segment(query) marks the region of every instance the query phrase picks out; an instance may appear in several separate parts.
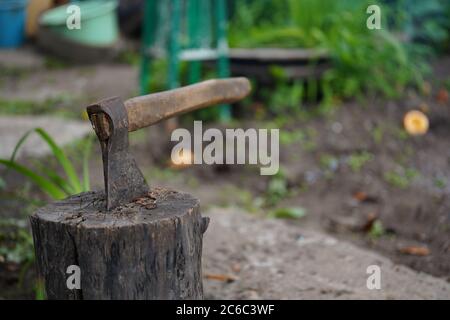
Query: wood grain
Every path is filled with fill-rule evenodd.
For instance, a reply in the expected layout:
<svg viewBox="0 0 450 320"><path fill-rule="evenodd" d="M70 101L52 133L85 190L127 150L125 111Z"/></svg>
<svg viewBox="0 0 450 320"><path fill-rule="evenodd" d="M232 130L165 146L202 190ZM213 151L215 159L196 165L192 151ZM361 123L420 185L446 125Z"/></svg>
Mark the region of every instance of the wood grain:
<svg viewBox="0 0 450 320"><path fill-rule="evenodd" d="M202 239L209 220L200 216L199 201L188 194L162 189L152 189L148 196L137 199L131 203L108 212L104 211L104 193L96 192L83 193L49 205L40 209L30 217L39 273L45 282L48 299L203 299L203 292L201 266ZM69 290L66 285L67 276L66 271L69 265L78 265L81 270L81 290Z"/></svg>

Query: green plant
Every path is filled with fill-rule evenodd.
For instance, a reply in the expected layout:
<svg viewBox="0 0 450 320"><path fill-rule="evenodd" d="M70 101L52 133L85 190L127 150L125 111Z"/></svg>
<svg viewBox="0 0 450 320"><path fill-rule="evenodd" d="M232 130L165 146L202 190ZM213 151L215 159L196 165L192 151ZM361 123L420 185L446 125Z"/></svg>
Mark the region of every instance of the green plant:
<svg viewBox="0 0 450 320"><path fill-rule="evenodd" d="M266 100L268 101L268 106L270 111L276 114L285 113L292 114L298 113L301 106L303 95L304 97L304 87L302 81L296 81L291 84L286 81L278 81L274 90L265 91Z"/></svg>
<svg viewBox="0 0 450 320"><path fill-rule="evenodd" d="M271 178L268 184L265 195L265 206L274 206L289 194L286 177L282 171L283 170L279 170L279 172Z"/></svg>
<svg viewBox="0 0 450 320"><path fill-rule="evenodd" d="M447 182L445 178L441 177L436 177L433 182L434 182L434 184L437 188L441 189L445 189L447 186Z"/></svg>
<svg viewBox="0 0 450 320"><path fill-rule="evenodd" d="M274 210L269 213L269 217L285 219L298 219L303 217L307 214L306 213L305 209L300 207L289 207L285 208L278 208Z"/></svg>
<svg viewBox="0 0 450 320"><path fill-rule="evenodd" d="M52 70L52 69L55 70L68 68L69 66L68 62L62 59L53 57L54 56L47 56L45 59L44 63L46 68Z"/></svg>
<svg viewBox="0 0 450 320"><path fill-rule="evenodd" d="M305 135L303 131L299 129L296 129L291 131L287 130L281 130L280 133L280 143L283 145L289 145L294 143L301 142L305 140Z"/></svg>
<svg viewBox="0 0 450 320"><path fill-rule="evenodd" d="M397 187L403 189L407 188L413 181L416 178L420 175L418 171L414 169L410 168L408 168L404 169L402 166L401 170L395 171L389 171L384 174L384 179L390 184L395 187Z"/></svg>
<svg viewBox="0 0 450 320"><path fill-rule="evenodd" d="M81 181L78 177L73 164L68 158L65 153L55 142L46 131L41 128L36 128L25 133L17 144L10 159L0 159L0 163L10 169L12 169L21 174L38 186L44 192L54 199L62 199L68 196L89 190L89 182L88 161L92 144L92 137L88 138L84 148L83 157L83 178ZM42 174L36 173L33 168L29 168L18 163L15 158L19 149L29 136L33 132L37 133L47 144L50 148L53 156L62 167L66 177L60 176L56 170L41 166Z"/></svg>
<svg viewBox="0 0 450 320"><path fill-rule="evenodd" d="M14 170L23 175L36 185L47 194L54 199L61 199L73 194L88 191L90 187L88 163L92 146L92 137L88 137L84 144L82 154L82 164L83 178L81 181L77 175L74 166L65 153L55 142L46 131L40 128L36 128L25 133L17 144L10 159L0 159L0 163L9 168ZM16 228L12 239L10 234L9 238L14 240L12 245L6 245L2 244L0 247L0 256L3 256L7 261L11 261L22 265L19 280L19 286L22 284L25 274L34 261L34 254L32 237L28 230L23 226L17 224L16 220L0 221L0 227L14 225ZM66 175L65 178L59 175L57 171L49 168L43 165L38 166L43 174L35 173L35 169L26 167L17 163L15 159L18 151L29 136L33 132L37 133L49 146L54 157L61 166ZM45 299L45 287L42 279L37 279L34 288L36 300L41 300ZM0 234L0 240L6 240L2 237Z"/></svg>
<svg viewBox="0 0 450 320"><path fill-rule="evenodd" d="M27 272L34 262L34 255L33 240L31 235L27 228L27 224L26 220L8 219L0 219L0 259L8 262L9 263L13 263L21 266L20 272L18 278L18 286L21 287Z"/></svg>
<svg viewBox="0 0 450 320"><path fill-rule="evenodd" d="M389 18L391 25L405 34L410 39L416 42L434 45L426 47L422 46L422 50L432 51L434 49L442 49L449 40L450 36L450 23L448 18L450 14L450 3L446 0L430 0L426 1L408 0L390 0L392 9ZM382 1L387 3L387 0Z"/></svg>
<svg viewBox="0 0 450 320"><path fill-rule="evenodd" d="M366 163L373 159L373 154L370 153L366 151L362 151L362 152L351 154L348 159L347 162L353 172L359 172Z"/></svg>
<svg viewBox="0 0 450 320"><path fill-rule="evenodd" d="M341 1L327 0L277 0L275 1L244 1L239 3L230 27L230 44L235 47L265 47L322 48L328 51L334 63L332 69L327 72L319 85L324 95L324 99L328 104L335 95L346 98L369 93L380 93L388 97L400 96L407 85L422 83L422 72L426 71L426 65L420 60L412 60L409 49L390 33L385 26L380 30L369 30L366 26L366 8L374 2L366 0L355 1L345 0ZM382 6L382 12L389 13L388 7ZM268 15L266 11L272 11L272 16Z"/></svg>
<svg viewBox="0 0 450 320"><path fill-rule="evenodd" d="M36 280L34 289L35 293L35 300L44 300L46 299L45 284L44 280L39 278L37 279Z"/></svg>
<svg viewBox="0 0 450 320"><path fill-rule="evenodd" d="M381 237L385 235L386 233L386 231L383 225L380 220L376 220L372 225L368 233L369 237L376 239Z"/></svg>
<svg viewBox="0 0 450 320"><path fill-rule="evenodd" d="M0 235L0 243L2 244L0 247L0 256L2 256L4 260L18 264L25 263L34 259L33 252L33 240L29 232L18 222L12 219L2 219L0 222L0 227L5 228L12 229L8 232L1 231L3 232Z"/></svg>
<svg viewBox="0 0 450 320"><path fill-rule="evenodd" d="M378 126L374 128L371 133L372 133L372 137L374 141L377 145L381 144L382 140L383 142L384 130L382 126Z"/></svg>
<svg viewBox="0 0 450 320"><path fill-rule="evenodd" d="M79 118L80 112L74 110L70 110L70 108L63 108L63 106L71 105L77 102L75 98L67 95L60 95L62 96L55 97L38 102L34 101L22 100L5 100L0 98L0 114L7 114L20 115L24 114L29 115L39 115L46 114L50 113L72 118Z"/></svg>

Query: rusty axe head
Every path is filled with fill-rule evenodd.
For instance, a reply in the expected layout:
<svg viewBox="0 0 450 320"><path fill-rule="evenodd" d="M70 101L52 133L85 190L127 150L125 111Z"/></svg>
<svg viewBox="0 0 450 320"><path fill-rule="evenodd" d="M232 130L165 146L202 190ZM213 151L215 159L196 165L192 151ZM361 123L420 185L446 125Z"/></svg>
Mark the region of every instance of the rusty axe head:
<svg viewBox="0 0 450 320"><path fill-rule="evenodd" d="M209 80L193 85L168 91L130 99L124 102L118 97L106 99L87 107L87 113L101 144L107 211L129 202L148 193L149 188L142 174L128 149L129 145L128 132L143 128L168 118L190 111L221 103L230 103L240 100L250 93L250 82L245 78L232 78L220 80Z"/></svg>
<svg viewBox="0 0 450 320"><path fill-rule="evenodd" d="M133 157L129 152L129 142L128 133L129 131L128 118L125 106L121 99L117 97L109 98L87 108L88 114L101 145L107 208L109 210L118 206L129 202L133 199L141 196L148 192L149 188Z"/></svg>

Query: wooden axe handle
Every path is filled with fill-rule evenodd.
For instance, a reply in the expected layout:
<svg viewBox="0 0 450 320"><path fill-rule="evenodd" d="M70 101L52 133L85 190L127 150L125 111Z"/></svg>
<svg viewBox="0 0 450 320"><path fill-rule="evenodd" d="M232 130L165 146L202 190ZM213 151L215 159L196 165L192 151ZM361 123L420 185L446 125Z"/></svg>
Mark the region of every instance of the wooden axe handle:
<svg viewBox="0 0 450 320"><path fill-rule="evenodd" d="M149 126L158 122L181 114L213 105L225 103L232 103L242 99L248 95L251 89L250 83L248 79L243 77L239 78L219 79L210 80L176 89L133 98L124 102L127 111L128 119L128 127L130 132Z"/></svg>

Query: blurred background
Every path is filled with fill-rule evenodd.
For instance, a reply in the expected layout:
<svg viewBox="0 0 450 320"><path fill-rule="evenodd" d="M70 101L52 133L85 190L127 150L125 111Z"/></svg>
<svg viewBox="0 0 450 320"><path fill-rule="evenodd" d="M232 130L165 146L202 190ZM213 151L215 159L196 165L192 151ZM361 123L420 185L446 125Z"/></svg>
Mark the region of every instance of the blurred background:
<svg viewBox="0 0 450 320"><path fill-rule="evenodd" d="M130 134L133 154L150 184L189 192L200 198L204 213L227 207L240 214L286 221L292 225L354 243L365 250L376 251L398 263L449 281L450 267L450 5L449 0L387 0L381 1L351 0L154 0L102 1L0 0L0 298L43 299L42 285L36 278L33 247L27 218L39 206L83 191L103 188L101 152L85 112L87 104L111 96L130 97L166 90L212 78L247 76L254 86L251 96L237 104L212 107ZM247 165L193 165L177 166L170 162L170 131L177 126L192 128L194 120L204 120L204 128L280 128L280 172L274 176L259 176L259 167ZM370 29L378 11L366 11L370 5L378 5L381 29Z"/></svg>

